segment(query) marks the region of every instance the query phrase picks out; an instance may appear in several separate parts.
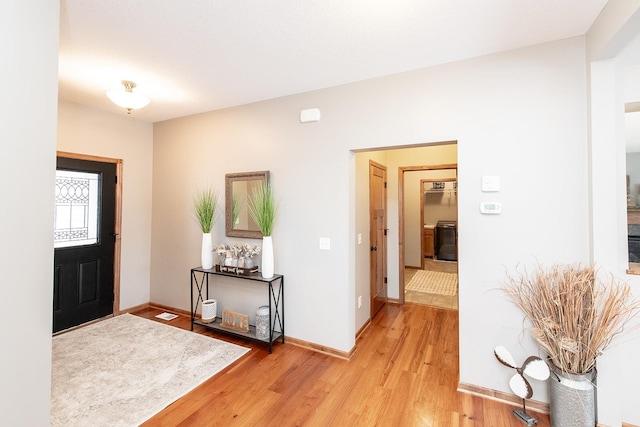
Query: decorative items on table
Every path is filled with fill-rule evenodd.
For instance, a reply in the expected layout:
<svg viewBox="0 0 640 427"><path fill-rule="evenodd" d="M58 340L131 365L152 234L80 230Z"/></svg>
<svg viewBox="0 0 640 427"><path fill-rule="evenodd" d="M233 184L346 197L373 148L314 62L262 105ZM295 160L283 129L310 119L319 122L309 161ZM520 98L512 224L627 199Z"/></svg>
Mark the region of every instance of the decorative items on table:
<svg viewBox="0 0 640 427"><path fill-rule="evenodd" d="M193 201L195 214L203 234L201 248L201 264L203 269L211 269L214 265L214 257L211 231L215 222L216 214L218 203L218 197L216 192L210 187L196 193Z"/></svg>
<svg viewBox="0 0 640 427"><path fill-rule="evenodd" d="M254 222L258 225L263 236L262 257L262 277L268 279L273 277L274 273L274 259L272 235L273 224L275 219L276 210L276 206L271 184L266 181L262 186L257 188L250 197L248 203L248 210Z"/></svg>
<svg viewBox="0 0 640 427"><path fill-rule="evenodd" d="M217 316L217 301L213 299L207 299L202 302L202 311L201 318L202 322L206 323L210 323L214 322Z"/></svg>
<svg viewBox="0 0 640 427"><path fill-rule="evenodd" d="M507 295L520 308L531 323L530 334L547 355L552 374L550 382L550 411L551 425L566 427L579 426L593 426L596 422L595 409L595 379L596 359L611 343L614 338L624 331L624 327L640 309L640 301L633 299L630 286L611 275L606 283L601 280L595 266L567 265L556 264L548 268L537 265L532 274L526 272L508 276L505 286Z"/></svg>
<svg viewBox="0 0 640 427"><path fill-rule="evenodd" d="M235 245L221 244L216 246L215 250L218 256L218 260L215 271L246 275L259 271L255 258L262 252L260 246L253 246L246 244L233 244Z"/></svg>
<svg viewBox="0 0 640 427"><path fill-rule="evenodd" d="M530 399L533 395L533 390L525 375L538 380L543 381L548 379L550 374L549 368L543 360L536 356L531 356L527 358L521 367L518 367L514 359L505 347L501 346L497 346L494 350L494 354L498 361L504 365L516 370L516 374L514 374L509 383L511 389L516 395L522 399L522 407L513 411L514 415L521 421L528 426L537 425L537 420L532 416L526 412L525 399Z"/></svg>
<svg viewBox="0 0 640 427"><path fill-rule="evenodd" d="M256 314L255 326L256 328L256 337L259 339L269 339L270 337L269 311L270 307L268 306L261 306L257 309Z"/></svg>
<svg viewBox="0 0 640 427"><path fill-rule="evenodd" d="M222 315L221 326L226 328L245 333L249 331L249 319L248 315L224 309Z"/></svg>

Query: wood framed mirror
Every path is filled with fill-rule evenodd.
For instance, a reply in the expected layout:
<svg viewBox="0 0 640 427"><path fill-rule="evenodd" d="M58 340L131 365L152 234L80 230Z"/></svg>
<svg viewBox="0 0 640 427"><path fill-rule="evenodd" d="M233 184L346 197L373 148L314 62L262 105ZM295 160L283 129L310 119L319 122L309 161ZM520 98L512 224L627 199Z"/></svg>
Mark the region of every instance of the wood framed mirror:
<svg viewBox="0 0 640 427"><path fill-rule="evenodd" d="M259 171L255 172L233 173L225 174L225 213L226 237L236 237L262 239L263 236L258 226L252 219L248 208L249 198L255 189L260 187L265 183L269 183L269 171Z"/></svg>

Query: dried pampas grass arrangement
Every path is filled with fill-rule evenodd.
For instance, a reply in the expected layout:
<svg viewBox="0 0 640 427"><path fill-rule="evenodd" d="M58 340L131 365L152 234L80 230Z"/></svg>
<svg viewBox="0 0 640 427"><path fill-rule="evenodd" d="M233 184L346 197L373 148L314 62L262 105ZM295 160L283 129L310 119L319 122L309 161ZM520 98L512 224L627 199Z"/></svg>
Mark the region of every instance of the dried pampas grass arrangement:
<svg viewBox="0 0 640 427"><path fill-rule="evenodd" d="M640 309L640 301L633 299L629 285L611 276L607 283L599 280L597 270L594 266L566 265L556 264L548 268L537 265L532 273L525 272L507 276L505 287L508 296L523 312L532 324L530 331L535 340L547 354L554 365L562 371L577 374L585 374L595 368L596 359L609 345L614 337L623 332L625 326Z"/></svg>

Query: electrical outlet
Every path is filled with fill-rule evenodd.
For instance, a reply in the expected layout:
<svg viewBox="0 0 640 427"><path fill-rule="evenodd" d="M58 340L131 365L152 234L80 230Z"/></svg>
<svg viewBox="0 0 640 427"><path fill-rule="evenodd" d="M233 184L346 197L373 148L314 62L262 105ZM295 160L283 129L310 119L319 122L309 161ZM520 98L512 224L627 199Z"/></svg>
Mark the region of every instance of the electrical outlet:
<svg viewBox="0 0 640 427"><path fill-rule="evenodd" d="M330 250L330 239L328 238L319 238L319 249L326 250Z"/></svg>
<svg viewBox="0 0 640 427"><path fill-rule="evenodd" d="M362 306L362 296L359 296L358 299L358 308L361 308Z"/></svg>

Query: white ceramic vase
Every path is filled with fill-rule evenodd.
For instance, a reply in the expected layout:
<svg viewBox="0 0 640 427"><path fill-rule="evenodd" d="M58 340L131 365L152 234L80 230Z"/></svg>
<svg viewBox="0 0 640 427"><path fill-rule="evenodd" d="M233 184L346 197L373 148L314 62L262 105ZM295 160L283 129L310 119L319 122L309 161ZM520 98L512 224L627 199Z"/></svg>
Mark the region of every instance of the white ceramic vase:
<svg viewBox="0 0 640 427"><path fill-rule="evenodd" d="M201 258L201 264L203 269L209 269L213 268L214 264L214 254L213 249L212 238L211 233L203 233L202 239Z"/></svg>
<svg viewBox="0 0 640 427"><path fill-rule="evenodd" d="M274 274L274 258L272 236L263 236L262 255L262 269L261 273L263 278L268 279L272 278Z"/></svg>
<svg viewBox="0 0 640 427"><path fill-rule="evenodd" d="M201 318L202 322L206 323L210 323L216 320L217 314L217 301L212 299L202 301L202 309Z"/></svg>

